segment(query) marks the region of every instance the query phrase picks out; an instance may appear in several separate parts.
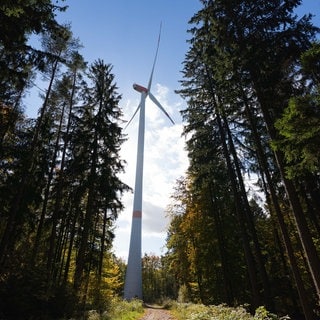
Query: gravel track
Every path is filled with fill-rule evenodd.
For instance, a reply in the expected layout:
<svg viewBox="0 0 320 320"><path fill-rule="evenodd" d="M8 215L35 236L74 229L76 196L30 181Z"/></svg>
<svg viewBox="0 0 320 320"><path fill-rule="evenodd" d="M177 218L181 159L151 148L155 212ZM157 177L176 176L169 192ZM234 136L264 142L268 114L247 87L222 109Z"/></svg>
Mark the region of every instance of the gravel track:
<svg viewBox="0 0 320 320"><path fill-rule="evenodd" d="M144 316L139 320L174 320L177 318L174 318L167 310L156 308L152 308L148 307L145 309L145 313Z"/></svg>

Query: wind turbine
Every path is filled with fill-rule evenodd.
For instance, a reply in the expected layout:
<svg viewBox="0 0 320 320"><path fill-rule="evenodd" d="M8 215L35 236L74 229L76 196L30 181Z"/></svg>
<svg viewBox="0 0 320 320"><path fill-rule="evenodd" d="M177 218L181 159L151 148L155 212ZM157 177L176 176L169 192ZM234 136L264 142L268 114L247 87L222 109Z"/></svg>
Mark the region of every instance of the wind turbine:
<svg viewBox="0 0 320 320"><path fill-rule="evenodd" d="M160 41L161 31L161 24L160 28L156 52L150 77L147 88L137 84L133 84L133 88L141 94L141 99L139 104L131 119L126 126L128 126L139 110L140 110L139 123L137 152L136 171L133 207L132 221L130 243L127 267L124 290L124 299L129 300L135 298L142 299L142 285L141 242L142 209L142 197L143 175L144 142L145 122L145 103L148 96L169 119L173 124L175 123L153 94L150 92L154 70L157 58Z"/></svg>

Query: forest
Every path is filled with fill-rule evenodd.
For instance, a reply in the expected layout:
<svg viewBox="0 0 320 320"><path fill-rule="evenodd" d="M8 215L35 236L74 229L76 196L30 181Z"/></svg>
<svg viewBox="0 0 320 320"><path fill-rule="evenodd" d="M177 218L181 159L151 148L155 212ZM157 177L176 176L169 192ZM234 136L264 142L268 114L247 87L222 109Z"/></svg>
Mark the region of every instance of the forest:
<svg viewBox="0 0 320 320"><path fill-rule="evenodd" d="M186 102L187 107L181 110L189 162L187 173L177 181L167 211L170 221L167 233L167 252L160 257L148 253L143 256L143 294L145 302L157 302L170 299L185 303L211 305L246 306L252 312L261 306L278 315L288 315L293 319L317 320L320 316L320 56L319 28L313 24L311 13L299 18L294 12L302 0L201 0L201 9L189 18L189 48L183 60L181 86L176 91ZM69 319L80 315L87 310L107 310L113 296L122 297L126 263L113 253L114 226L123 208L122 194L133 191L118 177L125 169L125 160L120 158L121 145L127 138L122 129L124 124L121 102L112 65L98 58L90 63L81 55L81 41L73 36L72 25L59 23L56 16L67 9L67 1L36 0L12 1L4 0L0 8L0 319ZM35 79L40 76L46 81L46 90L41 91L41 105L35 118L27 117L24 98L27 91L37 86ZM35 48L29 41L34 35L40 39L41 48Z"/></svg>

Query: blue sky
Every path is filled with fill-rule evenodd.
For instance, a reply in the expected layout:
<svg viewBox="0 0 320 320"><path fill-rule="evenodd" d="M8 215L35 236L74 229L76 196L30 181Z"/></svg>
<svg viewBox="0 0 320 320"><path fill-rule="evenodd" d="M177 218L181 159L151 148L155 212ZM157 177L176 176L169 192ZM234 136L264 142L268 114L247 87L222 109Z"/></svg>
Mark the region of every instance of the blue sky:
<svg viewBox="0 0 320 320"><path fill-rule="evenodd" d="M200 7L199 0L138 0L134 1L126 0L95 0L91 1L67 0L69 8L62 16L62 21L71 21L74 34L79 37L84 46L82 52L85 58L90 62L98 58L102 58L113 65L119 90L123 95L124 100L127 99L127 90L130 97L132 92L132 82L147 83L154 56L160 23L162 21L162 35L155 75L155 81L170 87L171 91L178 88L179 71L187 48L186 40L188 36L186 31L188 27L187 22Z"/></svg>
<svg viewBox="0 0 320 320"><path fill-rule="evenodd" d="M176 179L183 175L188 165L187 157L184 148L184 141L181 137L182 125L179 110L184 109L185 103L173 91L179 88L183 60L188 48L187 40L190 35L186 32L190 27L187 22L201 7L199 0L66 0L65 2L69 7L65 13L59 14L59 21L70 22L74 36L79 38L84 47L81 51L86 61L90 63L99 58L113 65L113 71L119 92L122 96L121 104L125 119L129 120L140 100L140 95L131 87L134 82L147 86L155 53L160 23L162 21L162 32L158 58L153 79L152 92L175 120L176 125L172 126L163 114L148 99L146 106L146 130L144 184L142 252L160 254L165 252L164 247L168 220L165 216L165 209L169 202ZM127 193L123 199L126 209L121 213L117 222L114 250L117 255L126 259L129 246L133 195ZM121 149L121 157L127 161L126 173L120 178L133 188L134 182L138 120L137 116L126 131L128 138ZM319 0L303 0L303 5L298 11L299 15L310 12L316 15L314 21L319 27L320 7ZM34 115L37 110L26 110L30 115Z"/></svg>
<svg viewBox="0 0 320 320"><path fill-rule="evenodd" d="M74 36L79 38L84 46L81 52L88 62L92 62L96 59L100 58L113 65L113 71L118 88L118 92L122 94L121 105L123 109L125 119L130 119L140 100L140 95L131 87L134 82L147 86L154 58L158 37L160 23L162 23L161 41L153 81L152 91L173 118L177 124L173 127L163 114L148 99L146 106L146 130L144 175L142 252L161 254L165 243L166 231L168 220L165 216L165 209L169 202L176 179L183 175L188 166L187 158L184 150L184 141L181 137L182 129L181 119L179 111L184 108L182 99L173 92L179 87L183 59L188 48L187 40L189 36L187 32L188 22L195 12L199 11L200 3L196 0L139 0L135 1L121 0L99 0L89 1L69 0L65 3L70 6L67 11L59 16L59 20L71 23ZM126 194L123 199L126 209L121 213L117 223L114 251L119 256L127 260L131 222L133 194ZM138 116L125 131L128 135L128 140L122 147L121 156L127 161L126 174L121 178L132 187L134 186Z"/></svg>

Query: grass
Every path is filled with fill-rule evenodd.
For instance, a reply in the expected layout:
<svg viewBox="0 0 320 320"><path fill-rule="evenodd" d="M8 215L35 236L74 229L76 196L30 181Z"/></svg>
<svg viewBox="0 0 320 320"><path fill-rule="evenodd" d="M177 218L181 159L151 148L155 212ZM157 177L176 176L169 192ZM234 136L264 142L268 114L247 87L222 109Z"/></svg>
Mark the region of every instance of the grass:
<svg viewBox="0 0 320 320"><path fill-rule="evenodd" d="M144 312L143 303L139 300L133 300L129 302L118 298L112 300L109 310L105 312L101 315L97 312L93 310L89 312L87 320L135 320L142 316Z"/></svg>

